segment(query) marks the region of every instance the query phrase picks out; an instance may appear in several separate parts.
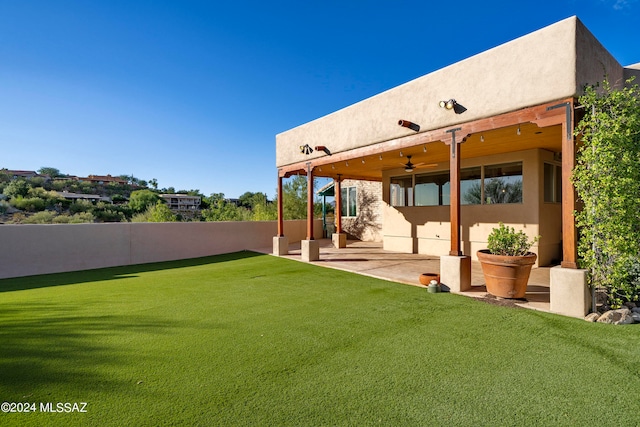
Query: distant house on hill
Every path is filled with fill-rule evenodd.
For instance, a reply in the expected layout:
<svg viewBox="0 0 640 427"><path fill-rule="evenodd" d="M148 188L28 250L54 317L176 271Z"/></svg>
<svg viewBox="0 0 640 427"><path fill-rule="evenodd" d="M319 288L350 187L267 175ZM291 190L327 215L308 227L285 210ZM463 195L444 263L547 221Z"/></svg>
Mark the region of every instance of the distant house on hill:
<svg viewBox="0 0 640 427"><path fill-rule="evenodd" d="M15 179L22 178L27 179L38 178L42 178L46 181L52 179L47 175L40 175L36 171L20 170L15 170L1 169L0 172L7 174L11 179Z"/></svg>
<svg viewBox="0 0 640 427"><path fill-rule="evenodd" d="M160 194L160 196L166 201L169 208L173 211L183 212L186 211L194 211L199 209L201 202L201 198L198 196L193 196L185 194Z"/></svg>
<svg viewBox="0 0 640 427"><path fill-rule="evenodd" d="M68 200L87 200L95 203L101 201L112 204L112 200L108 197L93 194L89 194L75 193L63 191L64 192L57 192L58 195Z"/></svg>
<svg viewBox="0 0 640 427"><path fill-rule="evenodd" d="M128 181L124 179L118 177L114 177L110 175L103 176L99 175L90 175L87 177L78 177L77 180L83 182L89 182L95 184L103 185L105 184L114 183L120 185L124 185L128 184Z"/></svg>

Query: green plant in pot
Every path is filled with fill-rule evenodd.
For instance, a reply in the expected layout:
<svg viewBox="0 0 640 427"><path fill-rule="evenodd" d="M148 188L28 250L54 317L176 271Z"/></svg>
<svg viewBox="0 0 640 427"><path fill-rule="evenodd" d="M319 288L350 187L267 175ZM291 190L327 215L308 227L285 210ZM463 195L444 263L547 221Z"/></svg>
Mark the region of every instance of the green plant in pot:
<svg viewBox="0 0 640 427"><path fill-rule="evenodd" d="M498 227L493 229L488 238L488 249L477 251L477 257L481 264L486 284L487 292L495 296L506 298L524 298L531 269L538 257L535 253L530 252L531 247L540 240L540 235L531 240L523 231L516 232L514 228L506 226L501 221Z"/></svg>

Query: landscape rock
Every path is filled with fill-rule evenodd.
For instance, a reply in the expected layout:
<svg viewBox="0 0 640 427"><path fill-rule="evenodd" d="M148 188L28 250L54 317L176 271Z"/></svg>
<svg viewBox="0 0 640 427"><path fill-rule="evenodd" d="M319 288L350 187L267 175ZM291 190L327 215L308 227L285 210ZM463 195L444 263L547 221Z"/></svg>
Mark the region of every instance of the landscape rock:
<svg viewBox="0 0 640 427"><path fill-rule="evenodd" d="M635 313L640 313L640 307L637 307L630 310Z"/></svg>
<svg viewBox="0 0 640 427"><path fill-rule="evenodd" d="M585 318L586 321L591 322L595 322L599 319L600 315L599 313L589 313Z"/></svg>
<svg viewBox="0 0 640 427"><path fill-rule="evenodd" d="M606 312L596 321L599 323L606 323L618 325L623 324L629 324L634 323L634 319L631 315L631 311L627 308L621 308L623 309L611 310Z"/></svg>
<svg viewBox="0 0 640 427"><path fill-rule="evenodd" d="M636 323L640 323L640 313L636 312L632 312L631 315L635 322Z"/></svg>
<svg viewBox="0 0 640 427"><path fill-rule="evenodd" d="M624 305L625 306L630 309L636 308L636 303L632 302L625 302Z"/></svg>

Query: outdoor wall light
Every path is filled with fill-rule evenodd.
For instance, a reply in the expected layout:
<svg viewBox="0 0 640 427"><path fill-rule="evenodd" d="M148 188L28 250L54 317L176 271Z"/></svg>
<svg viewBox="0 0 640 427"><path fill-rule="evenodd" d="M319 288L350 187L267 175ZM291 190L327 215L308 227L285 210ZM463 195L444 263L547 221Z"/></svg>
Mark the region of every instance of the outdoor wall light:
<svg viewBox="0 0 640 427"><path fill-rule="evenodd" d="M520 124L517 129L517 134L518 136L522 134L521 133Z"/></svg>
<svg viewBox="0 0 640 427"><path fill-rule="evenodd" d="M482 133L480 137L480 142L484 142L485 138L484 140L484 136Z"/></svg>
<svg viewBox="0 0 640 427"><path fill-rule="evenodd" d="M420 126L419 125L409 121L405 120L399 120L397 125L408 128L417 132L420 130Z"/></svg>
<svg viewBox="0 0 640 427"><path fill-rule="evenodd" d="M447 101L441 101L439 102L439 106L448 110L455 109L453 108L457 105L457 101L454 99L450 99Z"/></svg>
<svg viewBox="0 0 640 427"><path fill-rule="evenodd" d="M311 148L308 144L304 144L306 145L300 146L300 152L303 154L308 155L312 153L313 152L313 148Z"/></svg>

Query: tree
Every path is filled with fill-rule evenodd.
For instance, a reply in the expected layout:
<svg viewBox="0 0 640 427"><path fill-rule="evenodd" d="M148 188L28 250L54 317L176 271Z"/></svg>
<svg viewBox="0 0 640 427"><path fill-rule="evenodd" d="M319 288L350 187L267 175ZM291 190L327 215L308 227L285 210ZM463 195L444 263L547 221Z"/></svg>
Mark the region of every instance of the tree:
<svg viewBox="0 0 640 427"><path fill-rule="evenodd" d="M159 195L152 191L147 189L142 190L137 190L132 192L130 196L129 203L129 207L135 212L143 212L150 206L159 202L161 199Z"/></svg>
<svg viewBox="0 0 640 427"><path fill-rule="evenodd" d="M576 128L576 134L582 141L577 153L577 164L573 172L572 179L583 208L575 215L580 234L578 249L581 266L588 269L591 286L607 288L610 306L616 307L626 300L637 300L640 293L640 217L637 210L640 205L640 90L637 84L632 85L632 80L627 81L627 88L613 89L606 78L601 87L599 85L586 87L584 95L579 98L579 103L584 107L585 115Z"/></svg>
<svg viewBox="0 0 640 427"><path fill-rule="evenodd" d="M244 208L236 206L235 204L227 202L223 193L212 193L208 201L210 207L202 211L202 217L207 221L245 221L250 220L250 211Z"/></svg>
<svg viewBox="0 0 640 427"><path fill-rule="evenodd" d="M289 180L289 181L283 184L283 207L284 219L288 220L295 219L305 219L307 216L307 176L297 175ZM320 203L314 202L314 217L320 216L322 207ZM314 187L316 187L315 182L314 183Z"/></svg>
<svg viewBox="0 0 640 427"><path fill-rule="evenodd" d="M158 188L158 182L156 178L151 178L153 179L149 180L149 185L151 185L154 190L157 190Z"/></svg>
<svg viewBox="0 0 640 427"><path fill-rule="evenodd" d="M41 175L46 175L52 178L63 176L60 171L59 169L52 167L42 167L36 172Z"/></svg>
<svg viewBox="0 0 640 427"><path fill-rule="evenodd" d="M148 208L150 214L148 222L173 222L177 221L176 215L173 213L165 203L157 203Z"/></svg>

